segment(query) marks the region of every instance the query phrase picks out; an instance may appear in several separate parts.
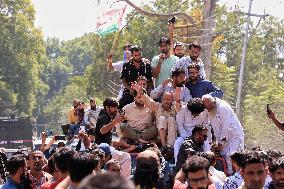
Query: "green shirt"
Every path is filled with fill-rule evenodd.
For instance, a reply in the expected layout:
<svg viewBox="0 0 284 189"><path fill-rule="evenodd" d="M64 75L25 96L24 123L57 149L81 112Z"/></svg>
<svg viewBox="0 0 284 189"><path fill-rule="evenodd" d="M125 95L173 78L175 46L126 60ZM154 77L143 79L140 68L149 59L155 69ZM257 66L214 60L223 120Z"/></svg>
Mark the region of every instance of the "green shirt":
<svg viewBox="0 0 284 189"><path fill-rule="evenodd" d="M163 81L169 78L171 78L171 71L173 67L179 59L179 58L173 55L170 55L170 57L164 60L163 61L161 65L160 73L159 74L155 81L155 87L156 87L163 83ZM156 68L157 65L159 61L159 56L156 56L152 58L151 66L153 69Z"/></svg>

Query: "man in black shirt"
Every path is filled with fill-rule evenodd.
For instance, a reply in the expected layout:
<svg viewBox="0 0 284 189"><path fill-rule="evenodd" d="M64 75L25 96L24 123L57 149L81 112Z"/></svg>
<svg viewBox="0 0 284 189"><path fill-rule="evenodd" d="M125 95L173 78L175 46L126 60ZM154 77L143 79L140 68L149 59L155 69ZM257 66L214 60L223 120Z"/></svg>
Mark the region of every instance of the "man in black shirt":
<svg viewBox="0 0 284 189"><path fill-rule="evenodd" d="M147 63L143 62L141 48L138 46L134 46L130 49L132 56L132 57L129 62L125 63L122 70L120 79L121 78L124 88L123 94L122 97L119 102L119 109L121 109L126 105L134 101L133 93L133 89L131 89L131 83L135 82L137 80L138 76L144 76L146 77L148 81L148 85L147 85L149 89L153 88L152 74L151 65Z"/></svg>
<svg viewBox="0 0 284 189"><path fill-rule="evenodd" d="M207 133L208 129L205 126L201 125L197 125L193 128L192 132L192 136L190 137L185 138L180 148L177 158L176 169L177 171L180 170L180 169L187 159L189 157L196 154L198 152L203 152L204 150L203 146L205 141L207 140Z"/></svg>
<svg viewBox="0 0 284 189"><path fill-rule="evenodd" d="M95 133L95 141L97 144L106 143L110 145L111 145L112 137L112 131L111 133L112 128L116 126L116 124L121 123L123 119L123 116L118 116L115 118L117 111L118 104L115 100L108 98L107 97L103 103L103 107L104 107L99 114L98 119L96 124Z"/></svg>

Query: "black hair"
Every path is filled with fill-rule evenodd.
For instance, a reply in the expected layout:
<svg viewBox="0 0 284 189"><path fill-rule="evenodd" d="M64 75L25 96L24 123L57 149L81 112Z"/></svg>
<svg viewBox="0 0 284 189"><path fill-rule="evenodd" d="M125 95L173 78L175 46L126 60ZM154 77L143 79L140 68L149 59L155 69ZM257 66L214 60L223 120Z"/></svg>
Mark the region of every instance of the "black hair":
<svg viewBox="0 0 284 189"><path fill-rule="evenodd" d="M95 98L90 98L89 100L90 104L91 102L95 102Z"/></svg>
<svg viewBox="0 0 284 189"><path fill-rule="evenodd" d="M246 153L245 158L244 156L243 167L241 168L245 168L246 166L246 165L250 164L259 163L263 164L265 167L265 161L264 156L257 152L253 151Z"/></svg>
<svg viewBox="0 0 284 189"><path fill-rule="evenodd" d="M27 160L30 160L31 153L32 154L34 153L37 152L41 153L44 158L44 155L42 151L38 150L33 150L28 153Z"/></svg>
<svg viewBox="0 0 284 189"><path fill-rule="evenodd" d="M230 157L232 161L234 161L238 166L242 168L243 166L244 159L246 156L246 154L250 151L246 150L238 150L240 151L233 152Z"/></svg>
<svg viewBox="0 0 284 189"><path fill-rule="evenodd" d="M76 152L72 149L67 147L64 147L55 152L53 156L54 156L54 163L59 171L63 173L67 172L68 170L68 165L69 161L71 158L75 153Z"/></svg>
<svg viewBox="0 0 284 189"><path fill-rule="evenodd" d="M182 168L182 170L186 176L187 177L189 172L196 172L200 170L205 170L208 174L209 170L210 164L208 160L206 158L200 157L196 155L192 155L194 156L189 157L183 165Z"/></svg>
<svg viewBox="0 0 284 189"><path fill-rule="evenodd" d="M194 127L192 131L192 136L193 136L197 133L207 129L205 126L201 125L198 125L194 126Z"/></svg>
<svg viewBox="0 0 284 189"><path fill-rule="evenodd" d="M201 45L196 42L194 42L189 45L189 49L194 48L199 48L197 49L201 50Z"/></svg>
<svg viewBox="0 0 284 189"><path fill-rule="evenodd" d="M213 152L209 153L211 152L197 152L196 155L204 158L208 160L211 166L212 165L215 163L216 163L216 157L214 153Z"/></svg>
<svg viewBox="0 0 284 189"><path fill-rule="evenodd" d="M192 115L198 115L202 112L203 112L205 108L203 103L202 100L203 99L198 98L194 98L192 99L187 103L187 107L189 111L190 111Z"/></svg>
<svg viewBox="0 0 284 189"><path fill-rule="evenodd" d="M87 153L78 153L80 152L76 153L70 158L68 165L69 173L70 178L72 182L78 183L82 180L88 175L92 173L96 166L96 163L93 158L94 158L94 155Z"/></svg>
<svg viewBox="0 0 284 189"><path fill-rule="evenodd" d="M143 80L147 82L148 82L148 79L144 76L140 75L142 76L138 76L136 80L137 82L141 80Z"/></svg>
<svg viewBox="0 0 284 189"><path fill-rule="evenodd" d="M124 52L126 49L126 48L130 48L130 50L133 45L131 44L125 44L123 47Z"/></svg>
<svg viewBox="0 0 284 189"><path fill-rule="evenodd" d="M175 51L176 47L181 46L183 47L185 45L181 44L183 43L177 42L173 45L175 46L173 48Z"/></svg>
<svg viewBox="0 0 284 189"><path fill-rule="evenodd" d="M280 157L282 158L279 158L273 161L271 165L269 166L269 170L272 174L279 169L284 169L284 157Z"/></svg>
<svg viewBox="0 0 284 189"><path fill-rule="evenodd" d="M92 175L88 176L79 186L79 189L135 189L135 187L133 183L131 181L124 177L116 173L111 173L109 172L105 174Z"/></svg>
<svg viewBox="0 0 284 189"><path fill-rule="evenodd" d="M95 129L93 128L89 128L88 130L87 128L86 134L89 135L95 135Z"/></svg>
<svg viewBox="0 0 284 189"><path fill-rule="evenodd" d="M136 169L134 175L134 182L136 186L140 186L141 189L148 189L157 188L157 186L159 175L159 166L157 161L155 157L138 157L136 161Z"/></svg>
<svg viewBox="0 0 284 189"><path fill-rule="evenodd" d="M25 166L26 164L25 157L19 154L11 156L9 160L8 159L6 168L10 175L15 175L19 169L20 168Z"/></svg>
<svg viewBox="0 0 284 189"><path fill-rule="evenodd" d="M177 77L181 74L185 74L185 73L184 69L180 68L178 68L173 70L172 69L171 75L172 79L173 77Z"/></svg>
<svg viewBox="0 0 284 189"><path fill-rule="evenodd" d="M103 106L105 110L106 108L107 107L118 107L118 103L114 100L110 98L106 98L103 103Z"/></svg>
<svg viewBox="0 0 284 189"><path fill-rule="evenodd" d="M198 72L200 70L200 66L198 64L194 63L192 65L191 63L188 67L188 69L194 68L197 69Z"/></svg>
<svg viewBox="0 0 284 189"><path fill-rule="evenodd" d="M267 150L267 153L269 157L273 157L277 158L282 157L282 155L280 151L276 150Z"/></svg>
<svg viewBox="0 0 284 189"><path fill-rule="evenodd" d="M54 174L55 169L54 154L52 154L48 160L47 165L48 169L48 173L52 175Z"/></svg>
<svg viewBox="0 0 284 189"><path fill-rule="evenodd" d="M132 55L134 51L135 52L141 51L141 47L139 46L136 45L132 46L130 50L130 51Z"/></svg>
<svg viewBox="0 0 284 189"><path fill-rule="evenodd" d="M167 37L163 37L159 40L158 44L160 47L163 42L167 44L165 45L170 45L170 41Z"/></svg>

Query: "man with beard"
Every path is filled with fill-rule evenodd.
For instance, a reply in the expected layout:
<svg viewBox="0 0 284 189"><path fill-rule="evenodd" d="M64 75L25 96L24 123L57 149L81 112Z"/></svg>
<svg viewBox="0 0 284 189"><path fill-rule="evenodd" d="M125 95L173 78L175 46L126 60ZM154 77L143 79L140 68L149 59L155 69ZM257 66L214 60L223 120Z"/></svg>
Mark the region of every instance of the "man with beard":
<svg viewBox="0 0 284 189"><path fill-rule="evenodd" d="M199 73L200 76L205 79L206 77L204 66L204 65L199 56L201 50L201 46L197 43L192 43L189 47L190 52L190 56L185 56L178 60L176 64L174 65L173 69L180 68L184 69L185 70L186 78L190 77L189 76L188 70L188 66L192 64L198 64L200 68Z"/></svg>
<svg viewBox="0 0 284 189"><path fill-rule="evenodd" d="M184 45L182 43L178 42L177 41L174 45L173 49L174 53L174 55L178 57L180 59L184 57L185 56L184 51Z"/></svg>
<svg viewBox="0 0 284 189"><path fill-rule="evenodd" d="M264 158L257 152L251 151L253 152L248 153L245 158L243 164L243 166L240 171L242 178L243 176L244 181L240 187L237 189L263 189L267 175L268 170L266 169L265 162Z"/></svg>
<svg viewBox="0 0 284 189"><path fill-rule="evenodd" d="M90 128L95 128L96 124L99 114L102 109L102 107L96 105L96 101L95 98L91 98L90 101L90 107L88 107L85 111L84 116L84 120L85 124L88 126L88 130Z"/></svg>
<svg viewBox="0 0 284 189"><path fill-rule="evenodd" d="M123 137L132 141L132 142L149 143L151 139L156 139L158 133L156 125L154 125L154 121L153 117L154 111L146 107L142 99L141 95L137 95L137 91L136 94L134 98L135 101L127 105L123 108L123 110L125 117L125 121L117 127L118 134L121 138ZM132 90L134 90L133 87Z"/></svg>
<svg viewBox="0 0 284 189"><path fill-rule="evenodd" d="M207 134L208 130L205 126L201 125L197 125L193 128L192 133L192 135L186 138L185 139L182 144L179 150L177 157L176 169L179 171L182 166L188 157L189 157L196 154L198 152L204 152L204 143L207 139Z"/></svg>
<svg viewBox="0 0 284 189"><path fill-rule="evenodd" d="M115 124L121 123L123 119L123 116L118 116L115 118L117 111L118 104L115 100L108 98L106 98L103 103L103 107L104 107L101 111L98 117L95 130L95 140L97 144L106 143L110 145L111 145L112 138L112 134L111 130L117 125Z"/></svg>
<svg viewBox="0 0 284 189"><path fill-rule="evenodd" d="M40 151L33 151L31 152L30 152L27 158L28 161L28 165L30 169L27 173L24 183L24 188L27 189L40 189L41 185L46 182L50 180L51 180L52 177L53 176L43 171L42 170L43 167L45 163L44 156L42 152Z"/></svg>
<svg viewBox="0 0 284 189"><path fill-rule="evenodd" d="M8 176L6 183L0 188L5 189L24 189L23 182L23 181L25 178L25 174L27 167L25 158L22 155L18 154L17 155L13 155L7 162L7 170L9 173L9 178Z"/></svg>
<svg viewBox="0 0 284 189"><path fill-rule="evenodd" d="M136 84L137 85L132 85L132 88L137 91L137 96L141 96L141 98L146 107L154 111L156 116L156 120L158 131L159 132L162 145L163 149L169 148L173 148L176 136L176 120L175 122L176 113L180 110L181 104L179 97L180 97L180 92L178 89L174 94L168 93L170 92L165 92L162 97L162 103L156 102L143 92L143 90L140 86ZM165 150L161 150L162 152Z"/></svg>
<svg viewBox="0 0 284 189"><path fill-rule="evenodd" d="M171 74L171 70L178 60L178 57L175 56L170 54L170 41L168 38L164 37L162 37L159 41L159 45L161 54L157 56L153 57L151 64L153 72L153 76L155 79L155 87L156 87L162 84L165 80L169 78Z"/></svg>
<svg viewBox="0 0 284 189"><path fill-rule="evenodd" d="M280 159L275 160L269 168L269 172L271 177L273 181L271 182L267 188L270 189L284 189L284 158L282 157L278 158Z"/></svg>
<svg viewBox="0 0 284 189"><path fill-rule="evenodd" d="M147 78L148 82L148 88L151 89L153 88L152 74L151 65L147 63L145 63L142 59L142 55L141 48L138 46L133 46L130 50L132 55L132 59L128 62L123 65L123 68L121 74L121 78L124 88L123 94L121 99L119 101L119 109L121 109L126 105L134 101L133 92L131 88L131 83L135 82L139 76L144 76Z"/></svg>
<svg viewBox="0 0 284 189"><path fill-rule="evenodd" d="M166 80L160 85L158 87L151 91L150 96L151 98L159 101L162 95L166 92L173 93L175 90L179 89L180 91L180 95L179 99L183 102L188 102L192 97L188 88L184 86L185 78L185 73L183 69L177 69L172 71L171 78Z"/></svg>
<svg viewBox="0 0 284 189"><path fill-rule="evenodd" d="M231 107L228 103L220 99L212 97L212 96L208 94L203 96L201 104L203 104L205 108L208 112L208 117L211 125L213 129L215 138L217 145L215 150L220 152L220 154L224 156L226 160L228 167L228 173L231 174L233 173L231 160L230 157L233 152L240 150L244 148L244 134L242 126L238 118ZM199 112L204 113L203 111Z"/></svg>
<svg viewBox="0 0 284 189"><path fill-rule="evenodd" d="M175 178L174 185L173 189L215 189L215 185L212 182L209 177L209 170L210 164L208 160L202 157L201 157L194 155L190 157L189 157L184 164L180 170L177 174Z"/></svg>
<svg viewBox="0 0 284 189"><path fill-rule="evenodd" d="M192 64L188 66L189 81L184 85L190 90L192 97L193 98L200 98L204 95L206 94L210 94L211 96L220 98L220 100L223 96L223 91L214 85L211 81L203 79L204 78L200 77L200 71L199 73L200 67L198 64Z"/></svg>

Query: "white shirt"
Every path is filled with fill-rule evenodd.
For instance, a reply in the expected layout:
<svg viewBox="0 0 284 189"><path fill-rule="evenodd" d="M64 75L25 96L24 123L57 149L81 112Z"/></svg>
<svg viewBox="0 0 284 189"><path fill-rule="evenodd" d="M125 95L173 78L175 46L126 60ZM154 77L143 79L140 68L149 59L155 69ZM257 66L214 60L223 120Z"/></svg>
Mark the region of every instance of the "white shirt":
<svg viewBox="0 0 284 189"><path fill-rule="evenodd" d="M121 151L116 150L114 147L110 147L112 158L118 161L119 161L121 168L121 175L127 178L128 177L130 176L131 170L131 157L129 153Z"/></svg>
<svg viewBox="0 0 284 189"><path fill-rule="evenodd" d="M214 131L214 134L218 142L222 144L223 146L224 151L225 151L230 154L231 153L239 149L243 149L244 143L244 134L242 126L239 120L230 105L226 102L220 99L216 98L216 107L208 113L210 122L212 127ZM241 146L233 146L235 147L230 146L230 142L232 141L236 141L236 139L238 139L242 141Z"/></svg>
<svg viewBox="0 0 284 189"><path fill-rule="evenodd" d="M122 61L118 61L120 62L113 63L112 65L114 69L114 71L122 72L122 70L124 62Z"/></svg>
<svg viewBox="0 0 284 189"><path fill-rule="evenodd" d="M183 68L185 72L185 74L187 78L189 77L188 70L188 66L194 63L189 56L184 56L186 57L183 57L177 61L177 63L173 66L172 70L174 70L178 68ZM200 67L199 74L202 78L206 78L206 76L203 61L202 63L201 59L197 58L197 63Z"/></svg>
<svg viewBox="0 0 284 189"><path fill-rule="evenodd" d="M91 107L88 107L85 111L84 116L84 120L85 124L89 125L90 121L91 121L94 126L96 126L96 123L100 112L103 108L99 106L96 106L96 110L92 110Z"/></svg>
<svg viewBox="0 0 284 189"><path fill-rule="evenodd" d="M164 88L162 84L158 86L158 87L151 91L150 96L153 99L157 99L162 96L165 92L174 92L175 90L175 89L172 84L173 83L168 83ZM183 86L182 88L181 86L180 100L184 102L187 102L191 100L192 98L191 93L190 95L190 91L187 87Z"/></svg>
<svg viewBox="0 0 284 189"><path fill-rule="evenodd" d="M195 125L202 125L208 127L209 129L209 124L207 111L204 111L197 116L195 118L188 109L187 106L183 106L179 112L178 112L176 117L177 127L178 132L182 138L184 138L192 135L192 131Z"/></svg>
<svg viewBox="0 0 284 189"><path fill-rule="evenodd" d="M224 183L224 189L238 189L241 185L243 183L243 179L240 173L241 172L237 172L232 175L233 176L227 177L227 178Z"/></svg>
<svg viewBox="0 0 284 189"><path fill-rule="evenodd" d="M120 61L118 62L112 64L112 65L114 69L114 71L117 71L121 73L123 68L124 61ZM118 102L122 97L124 89L124 87L125 86L121 85L119 93L117 98Z"/></svg>

